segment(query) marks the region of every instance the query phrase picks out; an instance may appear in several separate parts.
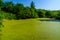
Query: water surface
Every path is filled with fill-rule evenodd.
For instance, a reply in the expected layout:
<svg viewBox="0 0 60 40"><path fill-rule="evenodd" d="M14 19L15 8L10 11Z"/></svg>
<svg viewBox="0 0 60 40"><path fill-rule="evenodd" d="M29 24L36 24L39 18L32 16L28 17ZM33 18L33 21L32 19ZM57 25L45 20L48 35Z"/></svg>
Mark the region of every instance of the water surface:
<svg viewBox="0 0 60 40"><path fill-rule="evenodd" d="M47 40L60 40L60 21L56 20L57 21L53 20L55 21L38 21L38 23L36 27L37 27L37 30L39 30L41 38L44 40L45 40L44 38L46 38L46 39Z"/></svg>
<svg viewBox="0 0 60 40"><path fill-rule="evenodd" d="M2 34L2 40L60 40L60 22L53 21L55 22L51 21L45 21L31 20L13 20L11 21L12 20L4 22L4 27L2 28L2 32L3 36Z"/></svg>

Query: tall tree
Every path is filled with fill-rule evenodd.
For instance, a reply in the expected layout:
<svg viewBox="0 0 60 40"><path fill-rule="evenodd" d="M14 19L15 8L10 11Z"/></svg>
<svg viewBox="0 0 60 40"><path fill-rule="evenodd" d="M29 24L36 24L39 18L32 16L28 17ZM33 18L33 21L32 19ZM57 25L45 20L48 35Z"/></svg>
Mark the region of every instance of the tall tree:
<svg viewBox="0 0 60 40"><path fill-rule="evenodd" d="M2 0L0 0L0 12L1 10L2 4Z"/></svg>
<svg viewBox="0 0 60 40"><path fill-rule="evenodd" d="M31 8L35 9L35 5L33 1L31 3Z"/></svg>
<svg viewBox="0 0 60 40"><path fill-rule="evenodd" d="M36 12L35 13L36 8L35 10L35 5L33 1L32 1L30 6L31 8L31 17L33 18L37 18L38 16Z"/></svg>

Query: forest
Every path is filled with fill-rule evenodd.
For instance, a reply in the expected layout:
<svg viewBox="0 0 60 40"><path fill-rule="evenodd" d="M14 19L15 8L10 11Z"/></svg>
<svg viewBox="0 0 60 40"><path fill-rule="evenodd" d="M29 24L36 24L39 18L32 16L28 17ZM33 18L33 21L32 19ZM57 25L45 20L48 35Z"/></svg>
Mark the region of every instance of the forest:
<svg viewBox="0 0 60 40"><path fill-rule="evenodd" d="M32 1L30 5L31 6L24 6L23 4L19 3L14 4L13 2L4 2L1 0L0 1L0 18L5 19L23 19L36 18L49 18L60 19L60 10L50 10L40 9L36 9L35 7L35 3Z"/></svg>

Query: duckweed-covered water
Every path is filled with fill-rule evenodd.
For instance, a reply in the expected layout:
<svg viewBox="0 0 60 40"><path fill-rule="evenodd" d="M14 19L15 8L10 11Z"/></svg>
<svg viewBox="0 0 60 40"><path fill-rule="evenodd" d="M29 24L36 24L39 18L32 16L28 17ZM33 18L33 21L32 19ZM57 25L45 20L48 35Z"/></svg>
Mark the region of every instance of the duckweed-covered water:
<svg viewBox="0 0 60 40"><path fill-rule="evenodd" d="M49 21L51 22L46 21L42 21L34 20L11 20L13 21L8 21L4 22L4 27L2 28L2 32L3 36L2 34L2 40L60 40L60 22L55 22Z"/></svg>

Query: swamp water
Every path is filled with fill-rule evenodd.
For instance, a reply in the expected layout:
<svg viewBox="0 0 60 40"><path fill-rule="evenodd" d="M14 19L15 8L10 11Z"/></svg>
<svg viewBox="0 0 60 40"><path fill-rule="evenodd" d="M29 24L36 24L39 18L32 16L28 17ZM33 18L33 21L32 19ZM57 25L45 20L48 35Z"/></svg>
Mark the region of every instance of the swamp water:
<svg viewBox="0 0 60 40"><path fill-rule="evenodd" d="M53 21L39 21L35 20L37 21L31 20L22 20L24 21L18 20L20 21L14 20L16 21L13 20L11 21L4 22L4 26L6 27L3 27L2 31L3 35L2 36L2 40L60 40L60 22L58 21L59 22Z"/></svg>

